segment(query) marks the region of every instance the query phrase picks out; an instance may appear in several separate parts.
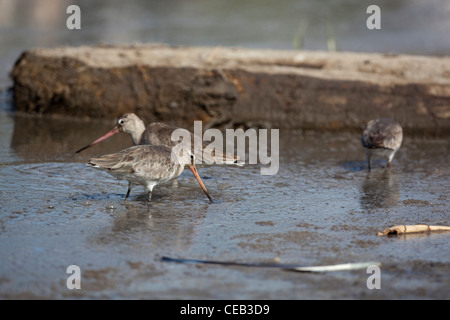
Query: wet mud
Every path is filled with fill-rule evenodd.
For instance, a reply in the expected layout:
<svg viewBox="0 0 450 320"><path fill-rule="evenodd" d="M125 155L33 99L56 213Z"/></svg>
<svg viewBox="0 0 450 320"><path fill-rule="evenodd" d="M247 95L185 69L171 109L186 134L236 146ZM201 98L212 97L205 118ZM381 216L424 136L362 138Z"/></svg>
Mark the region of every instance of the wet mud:
<svg viewBox="0 0 450 320"><path fill-rule="evenodd" d="M75 150L108 131L114 125L109 121L88 121L66 118L40 118L3 113L0 122L1 137L0 170L0 297L4 299L16 298L49 299L111 298L148 299L450 299L450 267L450 233L443 232L381 237L376 233L393 225L412 224L449 225L449 143L447 139L406 137L389 170L383 161L374 162L374 170L368 173L359 133L327 133L292 131L280 131L280 168L275 176L260 176L260 165L237 167L212 166L199 168L199 173L216 203L209 203L191 173L187 169L177 182L155 188L152 203L147 205L144 190L137 187L125 203L126 183L117 181L106 173L88 167L84 164L90 156L117 151L132 144L129 135L118 135L80 154L74 154ZM345 271L320 274L271 269L161 262L163 256L176 258L221 260L241 262L272 262L314 265L369 261L381 261L381 289L368 289L366 270ZM67 289L67 268L77 264L81 271L81 289Z"/></svg>

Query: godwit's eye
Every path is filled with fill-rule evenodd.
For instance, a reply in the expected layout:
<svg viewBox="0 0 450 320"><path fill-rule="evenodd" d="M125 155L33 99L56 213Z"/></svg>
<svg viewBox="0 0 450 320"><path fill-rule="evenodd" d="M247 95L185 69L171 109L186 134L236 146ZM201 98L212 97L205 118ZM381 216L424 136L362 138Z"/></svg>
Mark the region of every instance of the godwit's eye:
<svg viewBox="0 0 450 320"><path fill-rule="evenodd" d="M191 154L190 156L191 160L194 160L194 155Z"/></svg>
<svg viewBox="0 0 450 320"><path fill-rule="evenodd" d="M118 123L119 125L123 125L124 121L123 119L119 119Z"/></svg>

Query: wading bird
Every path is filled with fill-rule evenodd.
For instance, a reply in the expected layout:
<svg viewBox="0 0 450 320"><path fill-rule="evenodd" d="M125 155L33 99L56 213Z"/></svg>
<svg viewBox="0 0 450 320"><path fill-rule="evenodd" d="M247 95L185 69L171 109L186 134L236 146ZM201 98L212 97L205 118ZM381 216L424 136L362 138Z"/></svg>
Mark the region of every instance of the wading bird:
<svg viewBox="0 0 450 320"><path fill-rule="evenodd" d="M390 167L395 154L401 146L403 137L402 128L400 124L391 119L376 119L368 122L363 132L361 140L364 148L366 148L366 153L369 172L371 169L371 162L372 158L387 158L388 162L388 167Z"/></svg>
<svg viewBox="0 0 450 320"><path fill-rule="evenodd" d="M189 167L209 200L213 202L197 171L195 164L195 157L188 151L183 151L178 154L168 147L162 146L137 145L112 154L109 154L90 159L87 165L107 172L118 179L123 180L128 180L129 184L125 200L127 199L133 187L137 185L142 185L148 190L148 200L150 202L154 186L168 182L179 177L184 170L185 166Z"/></svg>
<svg viewBox="0 0 450 320"><path fill-rule="evenodd" d="M124 132L130 134L135 145L161 145L172 148L179 144L180 141L172 141L171 138L173 132L178 128L170 126L166 124L157 122L152 123L145 127L144 123L135 113L126 113L118 119L117 123L114 128L104 135L86 146L76 151L78 153L120 132ZM191 140L191 151L198 159L204 159L206 163L229 164L234 164L241 165L242 163L239 157L226 154L223 153L218 150L214 150L212 154L202 154L202 150L194 150L194 135L190 132ZM204 142L202 145L203 149L208 145Z"/></svg>

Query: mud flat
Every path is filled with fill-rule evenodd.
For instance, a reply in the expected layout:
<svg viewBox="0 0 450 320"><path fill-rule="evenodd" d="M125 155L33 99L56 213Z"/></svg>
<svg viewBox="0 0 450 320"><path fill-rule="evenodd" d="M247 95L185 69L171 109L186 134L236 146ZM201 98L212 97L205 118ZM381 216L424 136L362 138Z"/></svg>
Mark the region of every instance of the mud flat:
<svg viewBox="0 0 450 320"><path fill-rule="evenodd" d="M95 118L115 118L126 112L136 112L148 122L157 120L188 127L195 120L202 120L206 127L219 127L254 126L293 129L346 130L360 130L369 119L377 117L392 117L399 121L407 133L450 136L450 57L435 57L386 54L340 53L299 51L261 50L215 47L173 47L155 44L127 46L113 46L38 48L24 52L18 59L11 73L16 111Z"/></svg>

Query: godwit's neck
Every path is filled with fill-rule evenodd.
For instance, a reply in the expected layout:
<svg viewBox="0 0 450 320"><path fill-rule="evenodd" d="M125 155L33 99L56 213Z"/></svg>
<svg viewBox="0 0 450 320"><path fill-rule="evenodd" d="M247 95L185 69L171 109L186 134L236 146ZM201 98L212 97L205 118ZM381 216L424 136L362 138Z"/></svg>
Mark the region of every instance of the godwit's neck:
<svg viewBox="0 0 450 320"><path fill-rule="evenodd" d="M140 119L136 119L135 126L134 130L131 133L132 139L134 144L136 145L140 144L141 138L145 130L145 126L143 121Z"/></svg>

